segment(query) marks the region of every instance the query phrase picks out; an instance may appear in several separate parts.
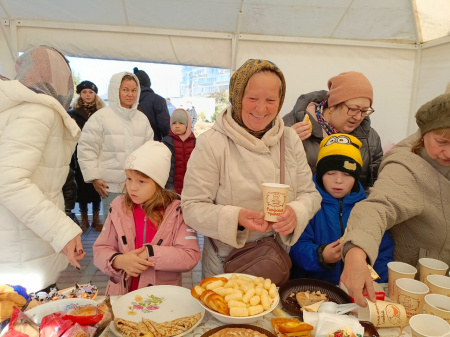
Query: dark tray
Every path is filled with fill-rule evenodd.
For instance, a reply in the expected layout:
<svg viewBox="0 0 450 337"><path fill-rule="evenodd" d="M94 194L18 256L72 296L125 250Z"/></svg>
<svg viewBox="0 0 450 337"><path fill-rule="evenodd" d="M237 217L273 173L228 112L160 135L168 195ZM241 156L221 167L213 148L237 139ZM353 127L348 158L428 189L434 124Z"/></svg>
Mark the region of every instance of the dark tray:
<svg viewBox="0 0 450 337"><path fill-rule="evenodd" d="M208 331L201 336L202 337L208 337L217 332L223 329L228 328L241 328L254 330L266 335L266 336L271 337L276 337L273 333L265 329L256 326L244 324L228 324L226 325L217 327Z"/></svg>
<svg viewBox="0 0 450 337"><path fill-rule="evenodd" d="M303 316L299 306L294 306L285 301L292 292L320 291L322 293L326 294L329 300L338 304L353 303L347 293L340 288L330 283L321 280L309 279L304 278L302 279L296 279L290 280L281 285L279 292L280 300L285 310L292 315L299 316L302 320Z"/></svg>

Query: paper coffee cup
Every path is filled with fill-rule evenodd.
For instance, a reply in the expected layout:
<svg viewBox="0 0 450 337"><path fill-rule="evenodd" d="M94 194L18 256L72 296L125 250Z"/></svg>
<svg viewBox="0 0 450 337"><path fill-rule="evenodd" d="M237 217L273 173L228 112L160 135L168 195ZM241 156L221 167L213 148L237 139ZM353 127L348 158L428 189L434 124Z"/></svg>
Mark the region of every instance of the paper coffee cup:
<svg viewBox="0 0 450 337"><path fill-rule="evenodd" d="M393 301L397 302L396 289L395 281L400 278L409 278L414 279L417 272L417 269L413 266L406 263L393 261L387 264L388 268L388 297Z"/></svg>
<svg viewBox="0 0 450 337"><path fill-rule="evenodd" d="M419 314L414 316L410 318L409 324L411 328L411 332L413 337L431 337L442 336L450 332L450 326L446 321L439 317L427 314Z"/></svg>
<svg viewBox="0 0 450 337"><path fill-rule="evenodd" d="M284 212L286 205L288 194L289 189L289 185L272 183L262 183L263 198L264 214L264 219L271 222L277 222L277 217Z"/></svg>
<svg viewBox="0 0 450 337"><path fill-rule="evenodd" d="M428 285L430 289L430 293L435 294L441 294L446 296L450 296L450 277L449 277L442 275L441 275L432 274L427 276L427 280L426 284Z"/></svg>
<svg viewBox="0 0 450 337"><path fill-rule="evenodd" d="M376 327L402 327L406 326L408 320L405 308L403 305L397 303L382 301L377 301L374 303L371 301L366 299L367 307L363 308L361 306L358 310L358 319L361 321L370 321Z"/></svg>
<svg viewBox="0 0 450 337"><path fill-rule="evenodd" d="M420 259L419 260L419 280L422 282L426 283L426 277L431 274L445 275L446 274L449 267L445 262L436 259L428 258L422 258Z"/></svg>
<svg viewBox="0 0 450 337"><path fill-rule="evenodd" d="M429 289L427 285L419 281L413 279L405 278L401 278L396 280L397 292L398 303L403 305L406 309L407 317L409 318L414 315L423 313L423 308L425 301L424 299L425 295L429 293Z"/></svg>
<svg viewBox="0 0 450 337"><path fill-rule="evenodd" d="M429 294L425 296L425 302L424 309L425 313L437 316L443 319L450 324L450 297L438 294Z"/></svg>

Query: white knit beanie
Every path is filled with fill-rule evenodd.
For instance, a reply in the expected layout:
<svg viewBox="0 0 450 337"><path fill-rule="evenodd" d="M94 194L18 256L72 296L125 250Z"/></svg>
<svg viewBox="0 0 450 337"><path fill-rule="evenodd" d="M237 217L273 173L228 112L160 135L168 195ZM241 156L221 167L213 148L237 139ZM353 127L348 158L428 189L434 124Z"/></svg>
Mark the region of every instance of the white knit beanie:
<svg viewBox="0 0 450 337"><path fill-rule="evenodd" d="M168 179L171 165L171 152L165 144L155 141L148 141L130 154L125 163L124 170L130 169L138 171L143 173L154 180L158 185L164 188Z"/></svg>

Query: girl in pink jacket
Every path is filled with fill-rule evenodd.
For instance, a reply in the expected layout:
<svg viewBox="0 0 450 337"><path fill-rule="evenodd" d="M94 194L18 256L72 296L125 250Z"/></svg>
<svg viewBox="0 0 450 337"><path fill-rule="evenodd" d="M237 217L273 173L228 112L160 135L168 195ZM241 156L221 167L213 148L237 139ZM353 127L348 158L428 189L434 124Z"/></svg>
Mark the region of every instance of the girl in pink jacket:
<svg viewBox="0 0 450 337"><path fill-rule="evenodd" d="M137 289L154 285L182 285L182 273L192 270L201 258L201 252L198 245L196 232L184 223L179 198L176 193L164 189L169 173L171 162L171 152L163 143L149 141L133 152L126 161L125 168L127 179L123 194L115 199L111 204L108 216L102 231L94 245L94 264L101 270L110 277L105 295L122 295Z"/></svg>

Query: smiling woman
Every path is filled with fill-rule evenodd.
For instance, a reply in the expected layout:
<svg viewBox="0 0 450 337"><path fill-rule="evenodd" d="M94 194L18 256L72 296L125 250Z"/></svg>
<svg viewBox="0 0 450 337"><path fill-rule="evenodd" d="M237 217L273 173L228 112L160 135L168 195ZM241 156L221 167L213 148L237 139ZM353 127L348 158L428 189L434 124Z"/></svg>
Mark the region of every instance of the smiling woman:
<svg viewBox="0 0 450 337"><path fill-rule="evenodd" d="M183 215L190 226L212 240L205 240L203 255L203 278L224 273L223 262L233 248L241 248L247 243L278 234L281 242L286 246L292 246L298 239L309 220L319 208L320 197L314 186L302 143L294 131L285 127L279 114L284 98L286 88L283 73L274 63L266 60L247 60L233 75L230 81L230 106L218 116L212 129L205 132L199 138L189 160L182 193L182 201ZM280 183L281 175L285 176L285 184L289 185L286 210L273 222L264 221L262 193L262 183ZM282 146L284 146L285 171L281 171Z"/></svg>
<svg viewBox="0 0 450 337"><path fill-rule="evenodd" d="M383 156L380 137L376 131L371 128L369 116L376 111L372 108L373 100L373 91L371 83L362 73L351 71L340 74L329 79L328 84L329 91L317 91L302 95L298 98L293 110L283 118L286 126L291 126L296 132L303 143L312 172L316 173L316 164L321 140L329 135L339 133L351 134L362 142L361 151L363 162L362 172L359 180L366 191L371 187L377 178L377 171ZM305 116L309 119L311 123L305 122Z"/></svg>

